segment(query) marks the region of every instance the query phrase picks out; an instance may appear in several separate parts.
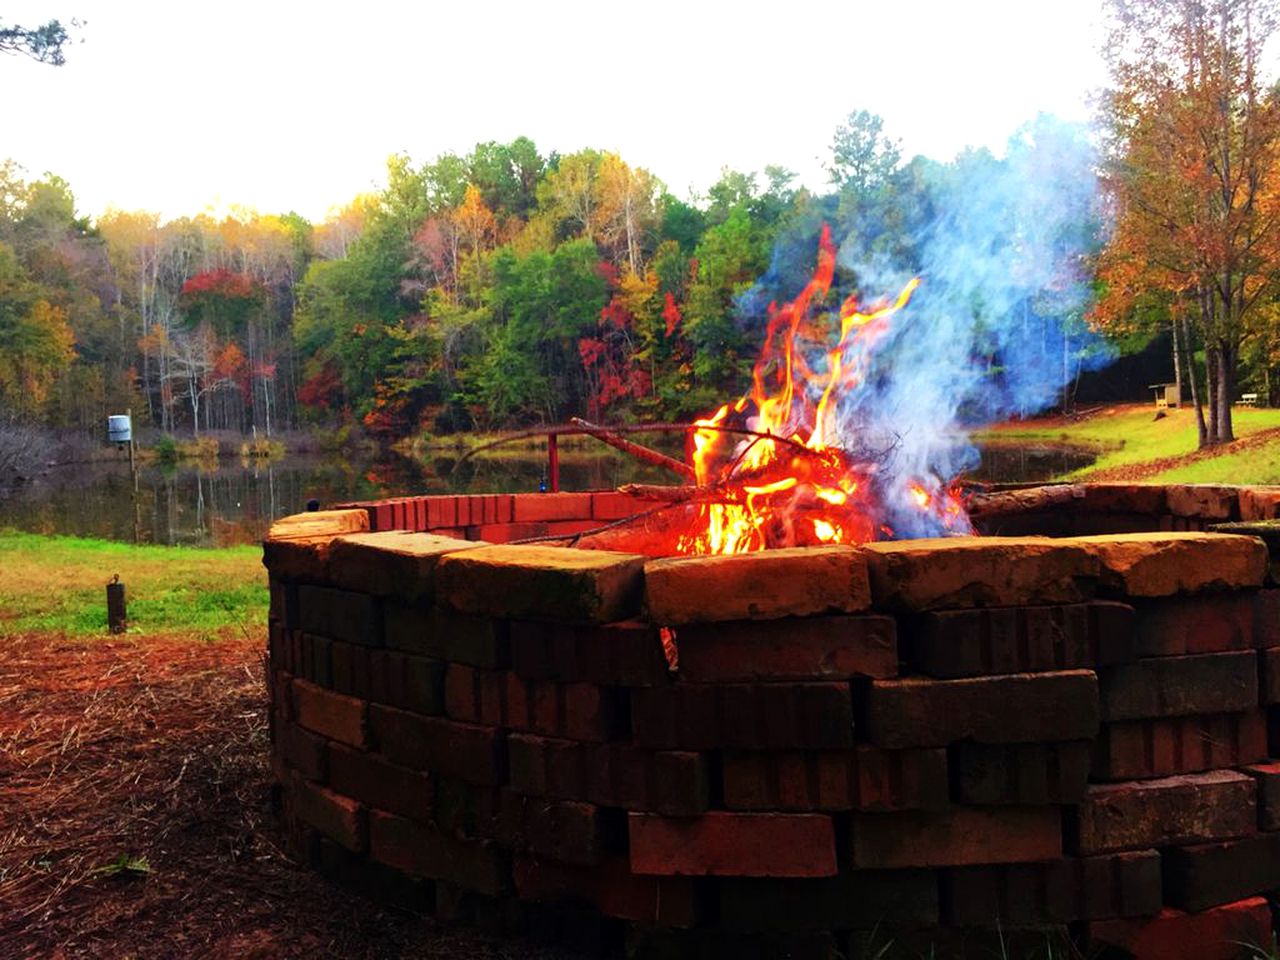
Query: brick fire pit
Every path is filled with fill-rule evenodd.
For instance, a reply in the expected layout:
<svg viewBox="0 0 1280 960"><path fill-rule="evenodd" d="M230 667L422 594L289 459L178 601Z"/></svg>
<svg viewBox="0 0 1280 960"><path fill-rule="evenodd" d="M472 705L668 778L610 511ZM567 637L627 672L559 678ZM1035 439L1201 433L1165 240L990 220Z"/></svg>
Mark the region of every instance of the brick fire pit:
<svg viewBox="0 0 1280 960"><path fill-rule="evenodd" d="M1271 937L1267 892L1280 888L1279 756L1280 682L1280 600L1267 551L1280 488L1085 486L1045 510L993 519L987 536L775 551L733 557L665 559L503 541L584 531L641 509L620 493L414 497L280 520L264 546L271 581L270 676L273 760L292 844L320 867L422 910L634 948L638 956L871 956L888 942L945 956L1023 931L1043 946L1045 928L1159 960L1228 958ZM1239 534L1203 532L1231 520Z"/></svg>

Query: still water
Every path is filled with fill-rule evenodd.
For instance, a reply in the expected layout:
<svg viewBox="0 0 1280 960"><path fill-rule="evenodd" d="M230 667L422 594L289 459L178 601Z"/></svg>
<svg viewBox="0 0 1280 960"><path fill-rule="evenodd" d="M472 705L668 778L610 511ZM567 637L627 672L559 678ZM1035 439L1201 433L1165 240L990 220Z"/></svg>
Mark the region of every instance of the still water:
<svg viewBox="0 0 1280 960"><path fill-rule="evenodd" d="M56 468L0 501L0 527L41 533L86 536L131 542L215 546L260 542L274 519L302 511L310 498L325 504L410 494L537 491L546 478L546 458L537 452L513 456L471 459L459 464L456 455L438 455L424 462L388 453L372 460L326 457L290 457L273 461L220 460L212 463L141 464L136 486L126 461L72 465ZM1092 462L1092 455L1077 450L1035 446L990 446L982 450L983 464L970 475L973 479L1008 482L1044 480ZM566 450L561 453L561 485L564 490L608 489L627 482L672 483L670 474L611 453Z"/></svg>

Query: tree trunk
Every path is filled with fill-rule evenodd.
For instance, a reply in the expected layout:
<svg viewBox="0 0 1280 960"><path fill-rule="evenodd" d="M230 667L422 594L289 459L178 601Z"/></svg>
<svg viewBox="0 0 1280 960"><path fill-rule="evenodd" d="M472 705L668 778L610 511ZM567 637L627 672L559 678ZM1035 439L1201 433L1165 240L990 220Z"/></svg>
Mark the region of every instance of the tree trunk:
<svg viewBox="0 0 1280 960"><path fill-rule="evenodd" d="M1208 434L1208 445L1216 445L1219 441L1219 422L1220 406L1218 392L1219 372L1219 351L1216 343L1206 341L1205 350L1206 382L1206 392L1209 411Z"/></svg>
<svg viewBox="0 0 1280 960"><path fill-rule="evenodd" d="M1194 360L1194 342L1191 335L1190 322L1184 317L1182 321L1183 331L1183 341L1186 352L1186 364L1192 399L1196 417L1198 436L1198 448L1205 448L1208 444L1208 436L1203 404L1198 384L1198 377Z"/></svg>
<svg viewBox="0 0 1280 960"><path fill-rule="evenodd" d="M1177 401L1178 405L1181 406L1183 395L1182 368L1181 362L1178 330L1179 326L1178 318L1174 317L1171 324L1172 342L1172 353Z"/></svg>
<svg viewBox="0 0 1280 960"><path fill-rule="evenodd" d="M1218 439L1221 444L1234 441L1232 418L1232 401L1235 390L1236 356L1238 348L1223 340L1219 346L1218 353L1219 367L1218 382L1219 402L1218 425Z"/></svg>

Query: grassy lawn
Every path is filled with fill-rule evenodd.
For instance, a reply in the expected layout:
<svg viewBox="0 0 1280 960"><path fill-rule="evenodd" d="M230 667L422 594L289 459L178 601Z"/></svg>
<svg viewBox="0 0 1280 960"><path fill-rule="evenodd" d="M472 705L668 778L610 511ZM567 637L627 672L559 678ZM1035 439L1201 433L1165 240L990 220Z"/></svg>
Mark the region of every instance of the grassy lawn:
<svg viewBox="0 0 1280 960"><path fill-rule="evenodd" d="M1194 410L1188 407L1170 411L1166 417L1156 420L1153 405L1128 405L1109 408L1084 420L1074 422L1057 419L1001 425L978 434L978 439L1002 442L1033 441L1070 444L1095 449L1099 454L1097 462L1068 476L1072 479L1085 479L1101 471L1189 454L1196 450L1197 434ZM1250 450L1185 465L1145 479L1162 481L1197 482L1280 483L1280 440ZM1237 437L1245 438L1265 430L1280 428L1280 409L1235 408L1233 420Z"/></svg>
<svg viewBox="0 0 1280 960"><path fill-rule="evenodd" d="M0 531L0 637L33 631L60 633L72 636L104 635L106 627L105 583L117 573L126 586L130 633L182 633L207 640L228 629L259 634L265 627L269 599L260 546L213 549L131 545L105 541Z"/></svg>

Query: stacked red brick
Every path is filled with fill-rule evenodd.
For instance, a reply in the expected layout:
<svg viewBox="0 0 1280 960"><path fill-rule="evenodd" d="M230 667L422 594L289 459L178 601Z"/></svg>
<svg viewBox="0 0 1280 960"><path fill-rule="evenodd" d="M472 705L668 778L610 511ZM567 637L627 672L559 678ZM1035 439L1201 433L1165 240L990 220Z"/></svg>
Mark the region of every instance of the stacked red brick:
<svg viewBox="0 0 1280 960"><path fill-rule="evenodd" d="M961 539L670 561L548 547L502 547L408 532L364 533L380 506L286 520L266 544L272 587L273 754L296 844L324 862L453 912L469 906L522 918L557 916L570 903L628 925L642 953L826 956L835 947L873 955L887 941L955 946L975 931L1064 929L1150 957L1229 957L1270 934L1265 892L1280 887L1280 766L1268 765L1265 704L1280 702L1280 592L1263 587L1268 553L1258 539L1194 534L1126 535L1061 540ZM609 495L531 495L542 512L617 513L631 508ZM669 670L658 627L673 628L679 669Z"/></svg>

